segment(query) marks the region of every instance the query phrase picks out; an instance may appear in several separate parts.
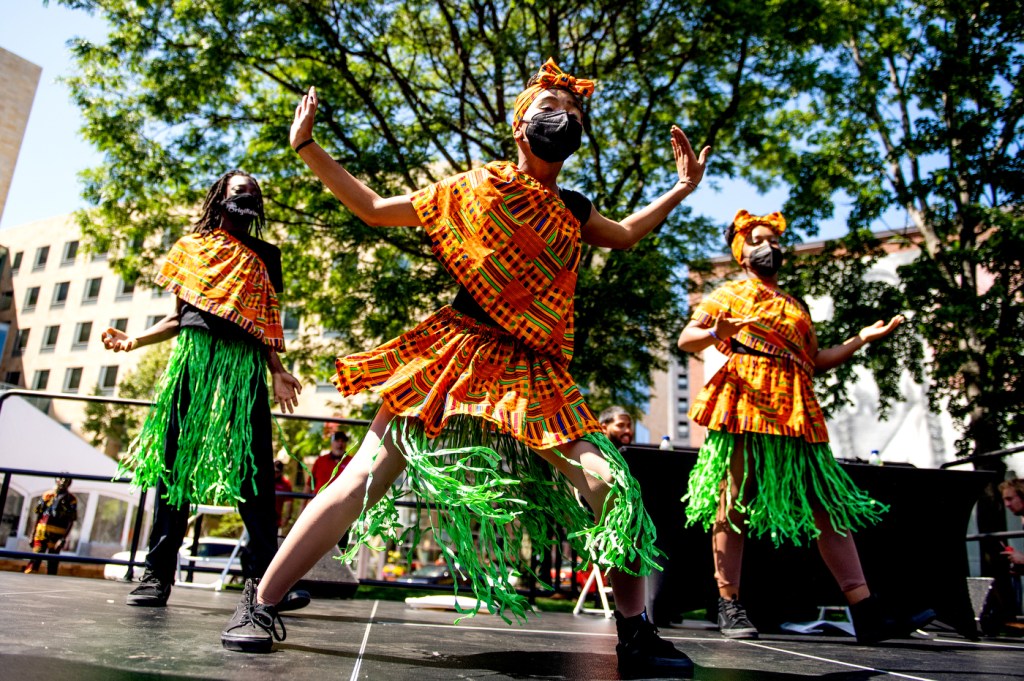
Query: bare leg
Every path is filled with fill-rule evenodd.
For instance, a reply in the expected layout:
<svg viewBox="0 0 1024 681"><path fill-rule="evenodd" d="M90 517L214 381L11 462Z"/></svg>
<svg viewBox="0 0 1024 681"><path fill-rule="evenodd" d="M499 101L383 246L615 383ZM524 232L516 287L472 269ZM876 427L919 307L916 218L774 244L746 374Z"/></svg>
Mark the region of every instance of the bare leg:
<svg viewBox="0 0 1024 681"><path fill-rule="evenodd" d="M744 476L744 450L742 437L735 437L735 448L730 457L730 470L728 479L723 482L718 511L712 534L712 542L716 581L718 586L720 596L728 600L738 597L740 584L745 537L741 532L736 531L735 527L742 527L743 515L734 509L734 503L739 494ZM754 488L752 481L747 481L747 499Z"/></svg>
<svg viewBox="0 0 1024 681"><path fill-rule="evenodd" d="M361 513L368 476L373 475L366 503L371 506L381 499L407 464L403 455L392 440L382 441L386 428L394 416L386 407L382 407L374 418L360 447L352 460L335 481L310 501L298 519L274 558L259 586L257 597L259 603L277 604L287 592L327 551L333 547Z"/></svg>
<svg viewBox="0 0 1024 681"><path fill-rule="evenodd" d="M610 489L611 472L608 463L592 443L582 440L577 440L557 449L563 456L582 465L585 471L569 463L551 451L539 451L540 455L570 480L597 515L600 513ZM624 571L614 568L609 572L617 610L625 617L631 617L639 614L645 609L646 587L646 578L631 575Z"/></svg>

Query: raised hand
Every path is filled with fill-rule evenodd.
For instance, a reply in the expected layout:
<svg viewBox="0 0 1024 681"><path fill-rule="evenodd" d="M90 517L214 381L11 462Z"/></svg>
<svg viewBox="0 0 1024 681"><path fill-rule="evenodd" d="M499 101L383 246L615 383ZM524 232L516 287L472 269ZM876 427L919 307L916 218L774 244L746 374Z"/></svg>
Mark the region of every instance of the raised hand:
<svg viewBox="0 0 1024 681"><path fill-rule="evenodd" d="M315 87L311 86L296 108L290 132L290 144L293 149L300 144L312 138L316 111L318 107L318 99Z"/></svg>
<svg viewBox="0 0 1024 681"><path fill-rule="evenodd" d="M694 152L686 135L678 126L673 125L671 129L671 144L677 168L679 182L689 185L691 189L695 189L704 175L707 158L711 150L708 146L703 148L698 159Z"/></svg>
<svg viewBox="0 0 1024 681"><path fill-rule="evenodd" d="M138 342L136 338L130 337L124 332L112 327L108 327L101 335L101 339L106 349L116 352L128 352L132 350L137 346Z"/></svg>
<svg viewBox="0 0 1024 681"><path fill-rule="evenodd" d="M858 334L862 341L866 343L885 337L895 329L898 325L904 321L903 315L896 315L886 323L881 320L876 321L873 325L863 328Z"/></svg>

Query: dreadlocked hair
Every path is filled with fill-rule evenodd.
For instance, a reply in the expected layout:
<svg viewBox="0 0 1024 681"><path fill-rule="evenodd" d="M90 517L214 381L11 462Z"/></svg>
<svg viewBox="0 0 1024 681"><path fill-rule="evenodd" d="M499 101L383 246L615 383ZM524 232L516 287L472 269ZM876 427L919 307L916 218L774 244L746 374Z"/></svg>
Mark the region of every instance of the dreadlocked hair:
<svg viewBox="0 0 1024 681"><path fill-rule="evenodd" d="M224 210L221 205L221 201L225 198L229 180L233 177L239 175L252 179L256 185L257 211L259 215L250 224L249 233L257 237L261 236L265 220L262 192L257 181L250 174L238 169L234 169L227 172L215 181L209 190L203 202L201 214L193 229L193 233L204 235L208 234L220 226Z"/></svg>

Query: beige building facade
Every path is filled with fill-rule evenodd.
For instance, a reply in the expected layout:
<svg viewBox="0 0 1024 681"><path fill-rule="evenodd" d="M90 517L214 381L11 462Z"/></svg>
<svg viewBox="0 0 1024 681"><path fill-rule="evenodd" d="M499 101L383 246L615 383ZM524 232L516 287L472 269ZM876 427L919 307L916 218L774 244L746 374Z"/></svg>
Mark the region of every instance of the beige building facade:
<svg viewBox="0 0 1024 681"><path fill-rule="evenodd" d="M72 214L0 230L0 381L7 386L76 395L117 395L118 383L134 369L149 347L126 353L113 353L104 348L100 336L107 327L119 328L129 335L138 335L175 309L175 298L164 291L125 281L111 268L107 256L86 253L80 230ZM367 398L343 399L326 377L300 376L303 386L296 412L313 416L348 415ZM299 319L285 300L283 317L286 345L320 346L329 355L330 333L314 326L315 320ZM53 399L49 414L81 435L84 418L84 402ZM286 366L290 365L286 353L281 357Z"/></svg>
<svg viewBox="0 0 1024 681"><path fill-rule="evenodd" d="M0 325L7 326L7 337L0 360L0 380L10 386L74 395L115 394L118 380L134 368L143 353L113 353L104 349L100 336L107 327L116 327L135 335L174 310L174 298L162 291L144 288L125 281L110 268L106 254L86 254L81 236L73 215L66 215L0 230L0 245L7 250L6 264L0 277ZM80 433L84 413L84 402L53 400L51 415Z"/></svg>
<svg viewBox="0 0 1024 681"><path fill-rule="evenodd" d="M0 48L0 215L3 214L21 144L40 77L42 68L10 52Z"/></svg>

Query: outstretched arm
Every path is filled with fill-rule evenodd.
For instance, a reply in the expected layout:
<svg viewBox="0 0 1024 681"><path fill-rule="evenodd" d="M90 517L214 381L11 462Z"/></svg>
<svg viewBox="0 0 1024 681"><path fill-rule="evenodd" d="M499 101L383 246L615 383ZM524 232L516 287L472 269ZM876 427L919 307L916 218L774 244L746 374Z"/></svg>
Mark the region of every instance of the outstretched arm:
<svg viewBox="0 0 1024 681"><path fill-rule="evenodd" d="M376 227L399 226L417 226L421 224L409 195L383 198L347 171L315 142L305 143L313 138L313 125L318 102L315 87L311 87L296 109L290 133L290 143L293 149L301 147L298 151L299 156L333 194L350 210L367 224Z"/></svg>
<svg viewBox="0 0 1024 681"><path fill-rule="evenodd" d="M679 180L670 190L641 210L619 222L607 218L594 209L587 223L583 226L582 235L584 241L591 245L616 249L627 249L637 243L665 220L669 213L696 189L704 174L710 147L704 147L698 157L694 152L684 132L677 126L671 126L671 144L676 164Z"/></svg>
<svg viewBox="0 0 1024 681"><path fill-rule="evenodd" d="M873 325L863 328L858 334L839 345L819 351L815 356L814 363L816 371L824 371L835 367L845 362L859 349L868 343L886 336L894 330L904 319L902 315L896 315L888 323L878 320Z"/></svg>
<svg viewBox="0 0 1024 681"><path fill-rule="evenodd" d="M137 336L131 337L116 328L109 327L101 335L101 339L106 349L116 352L128 352L142 346L159 343L174 337L179 333L181 298L176 301L176 309L174 313L163 318Z"/></svg>

